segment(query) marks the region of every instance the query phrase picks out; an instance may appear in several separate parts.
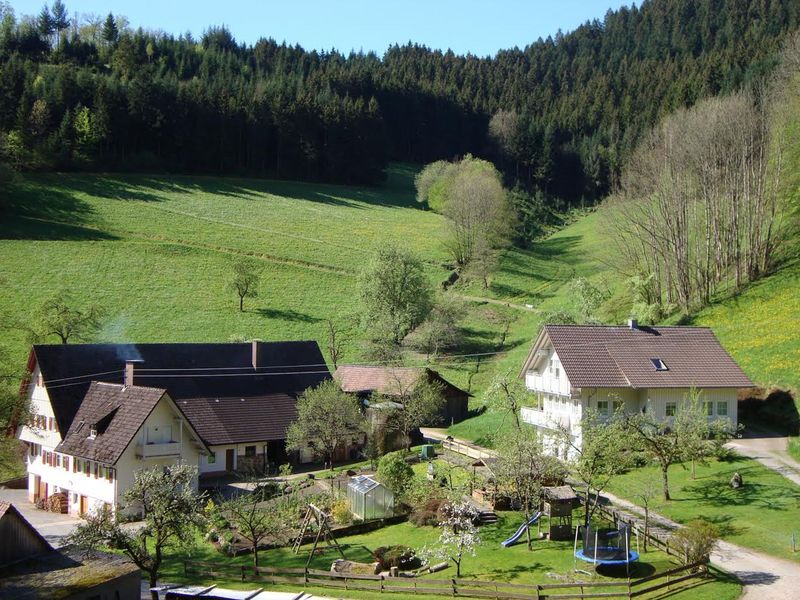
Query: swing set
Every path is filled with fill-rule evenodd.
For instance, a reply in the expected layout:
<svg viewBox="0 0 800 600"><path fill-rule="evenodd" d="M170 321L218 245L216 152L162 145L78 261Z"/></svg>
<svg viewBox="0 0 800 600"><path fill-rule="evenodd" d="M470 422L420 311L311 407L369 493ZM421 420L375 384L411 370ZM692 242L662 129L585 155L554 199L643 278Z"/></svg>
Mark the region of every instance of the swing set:
<svg viewBox="0 0 800 600"><path fill-rule="evenodd" d="M308 567L321 539L324 538L328 546L335 547L343 559L346 559L342 549L336 540L329 523L330 516L321 509L310 502L305 515L298 535L294 542L292 550L296 554L298 554L304 538L312 522L316 524L317 532L306 563L306 569Z"/></svg>

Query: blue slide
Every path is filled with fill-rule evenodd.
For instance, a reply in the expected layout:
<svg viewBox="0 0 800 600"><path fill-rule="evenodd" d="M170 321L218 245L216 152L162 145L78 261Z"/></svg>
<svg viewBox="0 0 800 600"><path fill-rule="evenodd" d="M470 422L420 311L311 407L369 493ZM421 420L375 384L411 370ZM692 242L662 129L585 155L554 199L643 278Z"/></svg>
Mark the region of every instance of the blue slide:
<svg viewBox="0 0 800 600"><path fill-rule="evenodd" d="M508 547L516 543L519 539L531 525L535 524L541 516L542 512L538 510L530 519L530 520L522 524L515 533L515 534L500 544L504 547Z"/></svg>

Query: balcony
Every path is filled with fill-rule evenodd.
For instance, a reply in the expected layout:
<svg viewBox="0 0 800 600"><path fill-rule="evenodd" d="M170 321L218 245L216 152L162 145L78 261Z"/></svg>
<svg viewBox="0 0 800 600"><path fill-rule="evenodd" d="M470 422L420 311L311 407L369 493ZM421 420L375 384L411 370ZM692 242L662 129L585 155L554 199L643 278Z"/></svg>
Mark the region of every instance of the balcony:
<svg viewBox="0 0 800 600"><path fill-rule="evenodd" d="M165 443L158 443L138 444L136 448L136 454L138 458L146 459L151 458L178 457L181 455L181 446L180 442L169 442Z"/></svg>
<svg viewBox="0 0 800 600"><path fill-rule="evenodd" d="M558 415L533 408L527 407L522 407L520 416L523 422L539 427L555 430L560 426L570 429L571 425L569 416L565 415Z"/></svg>
<svg viewBox="0 0 800 600"><path fill-rule="evenodd" d="M551 393L567 396L571 395L570 383L564 379L555 378L548 375L541 375L534 372L528 372L526 375L526 386L528 390L540 392Z"/></svg>

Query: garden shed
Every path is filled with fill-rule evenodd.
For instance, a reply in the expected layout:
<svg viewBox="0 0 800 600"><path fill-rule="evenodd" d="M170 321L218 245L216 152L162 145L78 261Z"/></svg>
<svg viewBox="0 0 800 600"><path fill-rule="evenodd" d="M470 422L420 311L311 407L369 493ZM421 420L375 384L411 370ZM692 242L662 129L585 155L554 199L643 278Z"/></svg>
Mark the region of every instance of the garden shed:
<svg viewBox="0 0 800 600"><path fill-rule="evenodd" d="M351 478L347 492L351 511L355 517L363 520L380 519L394 516L394 496L393 492L380 483L369 476L362 475Z"/></svg>

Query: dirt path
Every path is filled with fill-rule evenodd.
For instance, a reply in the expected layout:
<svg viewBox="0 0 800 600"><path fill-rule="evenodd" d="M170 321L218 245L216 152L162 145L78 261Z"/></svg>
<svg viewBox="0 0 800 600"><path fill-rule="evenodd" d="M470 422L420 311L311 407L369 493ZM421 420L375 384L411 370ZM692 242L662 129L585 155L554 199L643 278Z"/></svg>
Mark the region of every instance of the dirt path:
<svg viewBox="0 0 800 600"><path fill-rule="evenodd" d="M768 555L725 541L720 541L711 556L711 562L718 567L735 576L743 585L742 600L795 600L800 597L800 564ZM634 504L608 493L602 493L616 507L641 515L643 510ZM662 516L651 512L650 519L654 525L667 529L675 529L682 526ZM425 428L422 432L426 438L439 440L445 439L448 435L445 429ZM481 448L468 441L455 438L454 443L474 448Z"/></svg>
<svg viewBox="0 0 800 600"><path fill-rule="evenodd" d="M539 309L529 306L513 303L503 300L484 297L467 295L454 292L451 294L465 301L480 303L487 303L529 312L539 312Z"/></svg>
<svg viewBox="0 0 800 600"><path fill-rule="evenodd" d="M793 459L787 452L788 438L763 429L752 429L747 437L729 442L727 446L735 450L742 455L753 459L765 466L777 472L794 483L800 485L800 463Z"/></svg>

